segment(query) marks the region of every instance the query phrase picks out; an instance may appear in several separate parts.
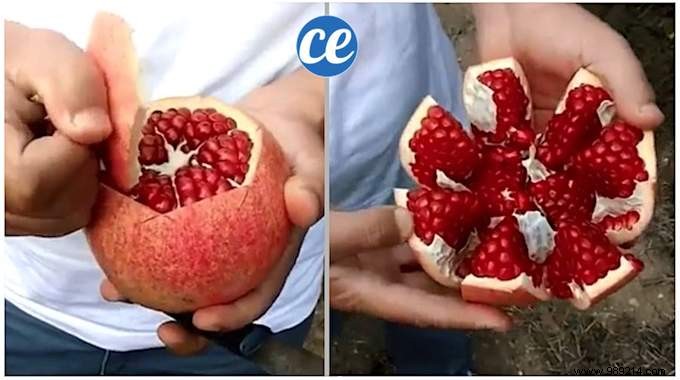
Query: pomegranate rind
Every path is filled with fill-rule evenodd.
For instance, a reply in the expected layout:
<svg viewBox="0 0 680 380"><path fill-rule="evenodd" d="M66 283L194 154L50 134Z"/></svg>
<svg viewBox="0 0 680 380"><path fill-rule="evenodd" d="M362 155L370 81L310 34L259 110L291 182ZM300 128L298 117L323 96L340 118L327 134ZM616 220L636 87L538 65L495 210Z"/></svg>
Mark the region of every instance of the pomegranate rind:
<svg viewBox="0 0 680 380"><path fill-rule="evenodd" d="M227 303L242 296L262 282L285 249L291 227L285 208L283 186L290 173L282 165L285 161L283 154L273 138L267 131L261 130L262 148L258 164L248 184L162 215L105 185L101 185L91 223L86 229L87 238L97 261L110 281L131 301L153 309L169 312L185 312L212 305Z"/></svg>
<svg viewBox="0 0 680 380"><path fill-rule="evenodd" d="M144 113L142 106L144 102L143 91L138 87L141 82L139 77L140 69L132 38L132 31L127 23L121 18L113 14L101 12L96 15L92 25L87 52L93 59L102 72L106 83L110 117L112 124L112 132L104 144L104 163L113 182L120 190L128 190L136 183L137 177L128 169L128 161L136 161L138 135L133 137L132 125L143 125Z"/></svg>
<svg viewBox="0 0 680 380"><path fill-rule="evenodd" d="M546 301L551 297L543 288L535 287L530 276L523 273L514 279L505 281L494 278L484 278L475 276L471 274L465 277L460 285L462 297L466 301L502 306L529 306L541 301Z"/></svg>
<svg viewBox="0 0 680 380"><path fill-rule="evenodd" d="M570 301L574 307L580 310L584 310L591 307L608 296L616 292L632 280L638 275L639 271L636 266L631 263L632 262L623 255L620 259L620 266L616 269L608 272L605 278L599 280L593 284L581 287L576 284L570 284L570 288L574 296Z"/></svg>
<svg viewBox="0 0 680 380"><path fill-rule="evenodd" d="M488 87L479 81L478 77L485 72L500 69L511 69L519 79L525 94L529 100L526 112L526 118L529 119L532 114L532 105L528 82L521 66L515 59L510 57L490 61L477 65L470 66L465 73L463 84L463 103L471 123L478 129L485 132L495 132L497 123L497 110L496 105L493 100L493 90Z"/></svg>

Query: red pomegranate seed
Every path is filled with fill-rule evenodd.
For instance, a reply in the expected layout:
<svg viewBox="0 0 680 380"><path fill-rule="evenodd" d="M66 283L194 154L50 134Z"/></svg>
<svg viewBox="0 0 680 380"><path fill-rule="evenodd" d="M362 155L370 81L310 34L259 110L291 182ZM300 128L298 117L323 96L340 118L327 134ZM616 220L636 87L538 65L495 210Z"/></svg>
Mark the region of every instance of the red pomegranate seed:
<svg viewBox="0 0 680 380"><path fill-rule="evenodd" d="M151 124L153 123L154 124L161 120L162 112L160 111L153 111L149 117L147 121L147 123Z"/></svg>
<svg viewBox="0 0 680 380"><path fill-rule="evenodd" d="M188 108L182 107L177 110L179 114L183 116L187 119L191 117L191 112Z"/></svg>
<svg viewBox="0 0 680 380"><path fill-rule="evenodd" d="M226 117L223 115L219 113L211 113L208 118L210 121L215 122L222 122L226 121Z"/></svg>
<svg viewBox="0 0 680 380"><path fill-rule="evenodd" d="M173 118L171 122L173 127L179 129L183 128L187 121L186 117L180 114Z"/></svg>
<svg viewBox="0 0 680 380"><path fill-rule="evenodd" d="M171 120L176 114L177 116L177 110L173 108L171 108L162 113L162 119Z"/></svg>

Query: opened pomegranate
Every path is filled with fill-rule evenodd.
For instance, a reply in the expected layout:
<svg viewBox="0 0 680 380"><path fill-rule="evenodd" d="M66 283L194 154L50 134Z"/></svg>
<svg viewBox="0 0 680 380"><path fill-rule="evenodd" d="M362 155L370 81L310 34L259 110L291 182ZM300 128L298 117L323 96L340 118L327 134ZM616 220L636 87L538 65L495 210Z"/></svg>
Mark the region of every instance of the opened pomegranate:
<svg viewBox="0 0 680 380"><path fill-rule="evenodd" d="M113 132L104 147L102 183L91 223L86 230L88 240L98 262L110 281L131 301L162 311L177 313L231 301L250 291L264 279L285 248L290 229L283 196L283 185L290 172L281 151L272 136L244 113L209 97L178 97L145 102L138 89L140 67L133 50L132 32L122 19L110 14L99 14L94 22L88 51L103 72L107 84Z"/></svg>
<svg viewBox="0 0 680 380"><path fill-rule="evenodd" d="M594 75L583 69L575 74L547 126L532 126L532 108L528 83L519 64L511 57L471 67L466 72L463 88L463 100L472 126L467 130L445 109L428 96L420 104L404 129L400 142L401 165L418 184L418 189L395 189L395 203L410 210L414 219L414 234L408 241L424 270L436 281L449 287L460 287L463 298L473 302L503 305L526 305L552 298L567 299L580 309L587 308L626 284L642 270L643 263L620 246L633 241L647 227L652 215L656 175L653 135L617 119L612 98Z"/></svg>

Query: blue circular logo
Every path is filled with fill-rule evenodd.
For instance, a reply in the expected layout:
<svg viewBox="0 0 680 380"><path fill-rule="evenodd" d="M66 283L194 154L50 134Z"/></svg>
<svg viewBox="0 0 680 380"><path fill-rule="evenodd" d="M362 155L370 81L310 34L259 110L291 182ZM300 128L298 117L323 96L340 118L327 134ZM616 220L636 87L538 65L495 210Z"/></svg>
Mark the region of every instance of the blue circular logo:
<svg viewBox="0 0 680 380"><path fill-rule="evenodd" d="M297 53L302 64L311 72L320 76L329 77L337 75L348 69L353 63L358 51L358 42L355 34L350 25L340 18L333 16L321 16L311 20L301 29L297 41Z"/></svg>

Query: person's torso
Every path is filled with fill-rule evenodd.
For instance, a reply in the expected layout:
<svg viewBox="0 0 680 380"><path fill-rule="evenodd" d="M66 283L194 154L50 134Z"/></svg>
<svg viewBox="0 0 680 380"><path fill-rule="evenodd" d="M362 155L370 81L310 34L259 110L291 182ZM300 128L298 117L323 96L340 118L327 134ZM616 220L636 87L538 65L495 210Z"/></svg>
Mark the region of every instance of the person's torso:
<svg viewBox="0 0 680 380"><path fill-rule="evenodd" d="M143 70L142 76L147 98L156 99L170 96L211 95L231 104L251 90L300 67L295 51L297 33L308 20L323 14L323 4L250 4L194 0L189 9L186 2L92 1L65 10L63 3L42 1L16 2L5 10L5 17L32 27L52 29L61 33L81 47L86 45L91 21L98 10L111 11L123 17L134 30L133 38ZM155 332L158 325L169 319L166 315L134 305L104 302L99 293L99 286L103 276L90 251L82 230L64 237L52 239L33 237L6 238L3 260L6 299L33 316L99 347L115 350L128 350L161 346ZM267 325L275 332L294 326L306 318L312 311L320 294L323 265L323 228L319 222L308 233L297 261L275 303L256 323Z"/></svg>
<svg viewBox="0 0 680 380"><path fill-rule="evenodd" d="M428 94L452 112L464 125L468 125L463 108L460 87L462 79L452 45L443 31L433 6L424 4L331 4L330 13L342 18L350 24L358 38L358 54L352 66L346 72L330 79L329 117L330 141L327 149L330 162L330 208L353 210L392 202L393 187L412 187L412 182L400 165L398 147L401 131L418 104Z"/></svg>

